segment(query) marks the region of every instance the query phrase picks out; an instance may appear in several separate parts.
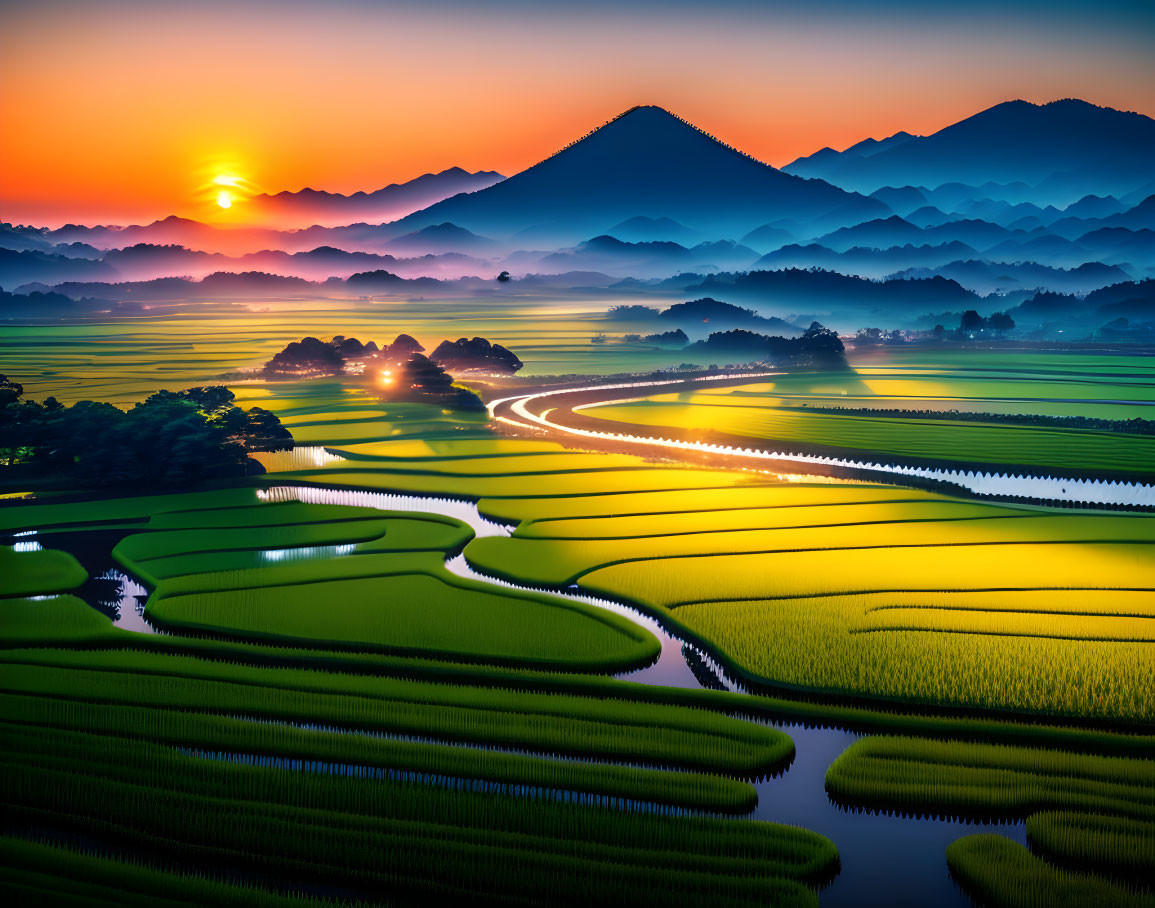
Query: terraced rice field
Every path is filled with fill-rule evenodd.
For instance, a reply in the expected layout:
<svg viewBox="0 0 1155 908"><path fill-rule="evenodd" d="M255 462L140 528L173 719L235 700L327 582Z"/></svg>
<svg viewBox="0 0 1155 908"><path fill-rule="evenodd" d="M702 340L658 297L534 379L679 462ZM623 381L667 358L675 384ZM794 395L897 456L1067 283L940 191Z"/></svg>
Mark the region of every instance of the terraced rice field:
<svg viewBox="0 0 1155 908"><path fill-rule="evenodd" d="M778 443L784 450L815 450L834 456L875 456L1083 471L1149 472L1155 457L1155 440L1148 436L1061 425L1031 425L1032 417L1086 417L1116 421L1151 419L1155 411L1155 369L1148 358L976 353L974 359L945 353L941 361L927 362L898 351L882 366L868 359L846 372L783 375L748 385L673 394L656 393L634 401L583 407L582 416L605 421L607 431L624 424L658 436L662 427L704 435L716 433ZM1014 422L960 418L959 413L1016 416L1026 421Z"/></svg>
<svg viewBox="0 0 1155 908"><path fill-rule="evenodd" d="M68 818L89 839L115 834L117 852L82 855L72 840L0 840L3 891L50 901L102 893L118 904L152 904L161 899L296 907L318 887L374 903L503 897L532 904L817 904L820 898L829 905L861 904L877 873L910 872L934 904L962 903L945 868L976 895L1001 905L1150 904L1152 671L1155 574L1150 517L978 503L899 487L680 466L493 435L478 417L382 403L337 381L236 386L240 399L278 412L304 446L262 458L269 472L250 487L72 503L33 502L0 507L0 532L41 531L0 552L2 800L18 825L49 827ZM881 397L1012 406L1011 391L1042 413L1144 412L1137 393L1124 404L1102 403L1093 384L1127 387L1143 363L1026 358L1020 363L897 364L857 377ZM670 687L605 676L652 660L660 643L634 621L547 590L577 584L653 614L743 679L775 687L782 696ZM114 535L117 565L150 587L146 614L174 635L123 631L81 598L90 565L79 542L99 532ZM419 511L278 500L278 486L415 493L477 500L481 514L515 528L478 537L460 520ZM104 389L131 399L151 380L109 342L103 353L83 348L45 384L61 395L102 355ZM825 800L797 811L790 781L822 770L857 735L865 735L831 766L825 785L840 803L903 814L896 819L845 813ZM1002 836L968 836L943 850L942 821L911 818L924 811L1019 823L1002 829L1037 851ZM752 390L781 406L843 397L824 377ZM177 357L177 322L152 339L175 357L161 378L203 384L200 351ZM1046 401L1054 376L1011 378L1010 367L1084 373L1060 404ZM213 352L239 357L259 319L220 328ZM447 570L446 559L462 552L474 568L541 591L506 588ZM561 327L530 368L565 361L563 333L576 343L582 325ZM346 318L316 314L313 333L359 333ZM685 665L679 678L722 687L730 680L698 665L697 681ZM225 880L215 869L238 858L250 876ZM788 731L735 716L796 723ZM682 643L662 634L663 661Z"/></svg>
<svg viewBox="0 0 1155 908"><path fill-rule="evenodd" d="M1148 666L1155 637L1153 531L1147 516L1075 513L1022 506L998 506L946 499L936 494L865 486L809 486L797 483L677 494L602 495L565 499L557 510L536 502L482 501L482 511L521 522L513 536L478 539L469 544L466 556L487 571L558 588L573 583L638 604L700 637L749 679L795 689L1066 715L1150 721L1155 694Z"/></svg>
<svg viewBox="0 0 1155 908"><path fill-rule="evenodd" d="M177 839L209 860L240 850L263 871L280 875L319 872L369 894L492 891L496 871L504 891L586 905L624 891L643 904L655 902L658 880L678 879L687 899L814 905L813 883L834 867L834 847L818 835L774 824L665 815L671 808L729 812L750 808L755 790L738 776L771 768L788 758L793 746L783 733L700 709L494 685L501 670L478 666L489 684L444 683L451 665L406 657L399 675L357 674L363 658L340 647L366 613L409 608L408 617L381 623L385 635L417 631L424 655L439 633L455 636L459 657L493 666L508 660L550 662L550 645L581 669L582 636L589 636L594 660L635 659L655 642L622 618L562 601L477 590L449 594L389 586L389 568L437 582L447 549L463 544L461 529L450 521L301 503L257 503L251 490L222 507L199 508L196 494L152 501L149 521L118 545L117 556L142 574L160 562L369 537L376 550L217 570L163 571L148 607L170 619L193 599L214 605L217 623L203 639L123 633L73 595L0 599L4 623L4 799L14 818L40 822L63 816L96 834L112 823L126 844L151 850L162 869L172 861L149 843ZM57 893L115 876L118 902L132 904L180 885L185 871L118 867L94 857L69 879L48 885L36 869L67 852L22 842L7 842L7 853L29 855L29 866L5 871L4 886ZM271 642L310 647L326 666L353 669L354 673L237 664L229 653L260 659L262 647L226 641L252 628L253 591L275 594L275 611L260 628ZM49 550L7 553L24 582L19 594L44 592L34 565L64 553ZM328 576L364 572L367 600L342 589L326 599ZM144 500L88 510L94 526L150 508ZM244 901L251 893L194 878L191 890ZM299 593L301 621L310 607L326 620L294 629L287 597ZM98 786L68 770L82 755ZM619 866L627 841L638 842L636 859ZM269 904L293 904L295 897L266 895ZM25 521L34 520L39 506L24 506ZM413 545L418 528L429 549Z"/></svg>
<svg viewBox="0 0 1155 908"><path fill-rule="evenodd" d="M1089 430L953 421L945 410L941 419L904 419L896 415L878 416L808 412L806 407L781 407L752 395L737 398L734 394L657 395L638 402L585 408L582 413L608 422L657 429L667 427L773 441L787 445L819 446L880 455L958 462L1057 468L1088 471L1105 470L1146 473L1155 459L1155 438ZM886 408L903 409L891 399L885 399ZM1155 414L1155 408L1142 411L1148 419Z"/></svg>
<svg viewBox="0 0 1155 908"><path fill-rule="evenodd" d="M579 454L534 441L438 440L436 450L408 439L330 450L320 466L305 452L268 458L269 482L304 482L481 497L481 512L518 526L511 537L493 536L469 542L466 557L484 571L542 587L579 586L628 601L674 622L724 655L730 666L752 680L791 689L1072 716L1150 722L1155 693L1148 669L1155 616L1146 603L1155 587L1154 530L1144 515L1096 514L962 501L935 493L862 484L781 483L765 475L657 466L626 455Z"/></svg>
<svg viewBox="0 0 1155 908"><path fill-rule="evenodd" d="M830 766L825 782L833 797L845 803L975 814L1003 811L1027 816L1027 836L1039 856L1000 836L967 836L947 848L947 861L960 880L986 902L1006 906L1063 904L1151 905L1151 897L1103 876L1134 882L1149 881L1155 868L1155 764L1148 760L1049 752L1031 748L894 738L873 738L857 741ZM1062 869L1042 857L1081 869L1094 868L1095 875Z"/></svg>
<svg viewBox="0 0 1155 908"><path fill-rule="evenodd" d="M1102 906L1106 908L1150 908L1152 901L1150 897L1121 887L1100 876L1056 868L1020 845L998 835L975 835L962 838L947 848L947 858L952 874L979 899L1000 908L1046 908L1058 904Z"/></svg>

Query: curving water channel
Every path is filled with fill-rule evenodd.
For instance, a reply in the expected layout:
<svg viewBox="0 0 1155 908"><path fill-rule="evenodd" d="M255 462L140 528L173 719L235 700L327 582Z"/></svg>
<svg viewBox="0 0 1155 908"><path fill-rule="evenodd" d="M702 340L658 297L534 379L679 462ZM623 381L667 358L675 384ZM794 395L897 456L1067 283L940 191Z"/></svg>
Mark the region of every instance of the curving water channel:
<svg viewBox="0 0 1155 908"><path fill-rule="evenodd" d="M842 862L838 876L819 893L822 906L971 906L971 902L949 877L944 848L958 837L983 830L996 831L1026 845L1024 823L1020 820L989 822L856 811L837 805L827 795L823 779L830 763L863 734L840 728L785 723L742 717L787 732L795 743L796 757L782 774L752 781L758 793L758 804L748 817L804 827L828 836L838 846ZM648 666L616 675L619 679L656 686L721 689L742 693L744 685L726 673L710 653L668 631L657 619L623 603L582 592L575 586L561 590L522 585L478 571L460 554L447 558L445 567L456 576L511 590L547 594L619 614L657 637L662 645L658 658ZM510 535L515 528L486 519L473 502L458 499L309 486L282 485L257 492L259 498L270 502L285 501L369 507L385 511L433 514L456 519L470 526L476 537ZM144 614L145 588L118 569L110 567L76 593L111 618L116 626L131 632L156 633ZM27 531L18 540L25 549L40 545L88 553L112 549L105 532L45 534ZM258 760L284 768L372 777L389 772L372 768L206 751L198 756L247 762ZM270 563L307 557L351 556L352 546L325 546L270 550L264 554ZM624 809L655 809L656 805L610 798L611 805ZM550 795L584 802L589 796L559 791Z"/></svg>
<svg viewBox="0 0 1155 908"><path fill-rule="evenodd" d="M915 466L733 446L669 438L586 429L565 425L550 419L552 408L535 413L528 406L569 394L607 392L607 399L581 404L572 408L573 412L642 398L610 393L682 385L764 379L777 373L728 373L689 379L657 380L550 390L498 399L486 404L491 418L521 429L546 430L572 436L623 445L627 448L655 448L722 455L734 458L737 464L746 463L786 462L866 473L879 473L952 484L979 496L1014 497L1041 501L1065 501L1104 506L1155 506L1155 484L1090 478L1074 478Z"/></svg>
<svg viewBox="0 0 1155 908"><path fill-rule="evenodd" d="M844 729L755 720L788 733L795 742L796 756L790 767L779 776L753 781L759 800L751 818L803 826L827 836L839 847L842 869L834 881L819 894L822 906L970 906L970 901L950 879L945 859L945 847L957 838L980 831L996 831L1026 845L1023 821L980 822L908 815L888 815L847 809L832 802L825 791L825 772L831 762L862 734ZM669 632L657 619L622 603L570 589L556 590L521 585L477 571L461 553L446 560L446 567L455 575L512 590L545 593L618 613L656 636L661 641L660 657L651 665L615 676L621 679L646 684L687 688L707 687L741 692L743 686L721 668L709 653ZM467 523L478 537L512 534L513 527L493 522L481 515L472 501L306 486L275 486L260 494L265 500L354 505L392 511L426 512L454 518Z"/></svg>

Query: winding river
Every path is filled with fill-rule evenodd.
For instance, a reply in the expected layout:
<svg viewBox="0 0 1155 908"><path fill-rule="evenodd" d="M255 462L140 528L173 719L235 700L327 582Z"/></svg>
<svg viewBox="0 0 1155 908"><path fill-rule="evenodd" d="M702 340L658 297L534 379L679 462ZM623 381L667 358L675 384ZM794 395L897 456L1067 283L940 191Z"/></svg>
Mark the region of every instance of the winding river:
<svg viewBox="0 0 1155 908"><path fill-rule="evenodd" d="M698 384L709 386L761 380L778 373L729 373L690 379L654 380L539 391L490 401L487 405L491 418L519 429L528 429L617 444L626 450L653 449L722 455L733 460L734 465L778 463L791 463L812 467L833 467L852 472L921 480L948 483L980 496L1013 497L1047 502L1069 502L1105 506L1155 506L1155 485L1087 477L1075 478L910 465L787 452L755 447L744 447L599 430L563 424L550 416L567 395L603 394L605 398L584 402L571 408L572 413L606 404L625 402L642 398L637 392L679 386L691 390Z"/></svg>
<svg viewBox="0 0 1155 908"><path fill-rule="evenodd" d="M949 842L976 831L993 830L1026 844L1023 821L980 822L908 815L889 815L848 809L833 803L826 793L824 779L827 766L862 734L836 727L763 722L790 735L796 746L796 758L782 774L754 781L759 801L749 818L797 825L819 832L834 841L840 850L841 871L819 894L822 906L970 906L970 901L949 877L944 852ZM545 590L524 586L477 571L461 553L447 558L445 567L455 575L506 589L547 594L617 613L660 639L660 656L649 666L616 675L622 680L660 686L743 690L739 682L725 673L711 654L669 632L658 620L623 603L584 593L577 589ZM485 519L473 502L448 498L363 491L316 486L275 485L257 493L261 499L369 507L386 511L434 514L459 520L471 527L476 537L511 535L513 527ZM115 587L119 602L112 603L107 592L82 596L113 619L117 626L134 632L155 632L143 613L144 587L112 566L98 580ZM111 550L104 533L45 533L39 537L30 532L23 542L65 549L102 547ZM315 548L271 550L264 555L271 562L306 556L356 557L347 545L320 552ZM204 754L208 757L245 760L247 755ZM334 766L333 771L362 772L355 768ZM284 768L305 768L284 760ZM306 457L311 449L297 449Z"/></svg>
<svg viewBox="0 0 1155 908"><path fill-rule="evenodd" d="M984 823L907 815L889 815L845 809L829 799L824 784L826 768L861 734L840 728L764 722L787 733L795 741L796 757L784 774L755 781L759 801L751 818L803 826L828 836L840 848L841 872L819 895L823 906L968 906L972 903L950 879L945 860L945 847L959 837L979 831L996 831L1026 845L1023 821ZM646 667L617 675L621 679L646 684L687 688L710 687L741 691L741 685L722 670L710 654L672 634L654 618L622 603L572 590L549 590L550 595L613 611L653 634L662 642L658 660ZM475 503L460 500L315 487L273 486L261 494L266 500L366 506L387 510L437 514L466 522L478 537L510 534L514 528L491 521L480 514ZM513 590L543 592L479 572L460 554L446 560L447 569L458 576Z"/></svg>

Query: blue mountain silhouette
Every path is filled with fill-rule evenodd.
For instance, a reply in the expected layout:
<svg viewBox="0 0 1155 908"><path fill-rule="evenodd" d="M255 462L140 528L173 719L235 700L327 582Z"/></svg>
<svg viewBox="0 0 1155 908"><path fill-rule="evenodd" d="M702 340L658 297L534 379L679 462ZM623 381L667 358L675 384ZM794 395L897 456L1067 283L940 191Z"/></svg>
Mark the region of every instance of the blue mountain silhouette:
<svg viewBox="0 0 1155 908"><path fill-rule="evenodd" d="M401 220L396 227L412 230L448 221L474 232L494 237L533 236L543 242L573 243L605 230L605 225L638 217L667 218L716 238L737 237L762 224L785 216L804 223L843 208L853 215L824 229L890 213L882 203L846 192L824 182L793 177L733 149L659 107L645 106L631 109L542 162L487 189L447 199Z"/></svg>
<svg viewBox="0 0 1155 908"><path fill-rule="evenodd" d="M885 186L909 185L935 187L948 182L971 184L1024 182L1034 187L1048 179L1055 197L1075 192L1071 202L1088 193L1090 184L1098 188L1097 194L1119 194L1150 180L1151 163L1155 158L1155 120L1143 115L1100 107L1073 98L1039 105L1020 100L1004 102L925 137L908 137L897 143L884 139L883 148L865 156L856 146L833 155L824 150L786 165L785 172L826 180L848 189L871 193Z"/></svg>

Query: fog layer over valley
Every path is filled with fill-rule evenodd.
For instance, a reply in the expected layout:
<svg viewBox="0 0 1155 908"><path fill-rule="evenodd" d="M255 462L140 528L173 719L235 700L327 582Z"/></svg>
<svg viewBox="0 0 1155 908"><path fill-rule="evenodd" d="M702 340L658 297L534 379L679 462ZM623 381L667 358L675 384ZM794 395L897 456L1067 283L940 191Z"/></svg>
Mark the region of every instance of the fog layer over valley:
<svg viewBox="0 0 1155 908"><path fill-rule="evenodd" d="M0 317L28 318L136 311L143 306L254 299L497 298L523 299L652 297L667 302L709 296L751 307L763 315L805 323L813 316L847 334L867 326L909 332L954 326L963 312L1011 312L1023 338L1150 339L1155 251L1155 183L1141 162L1155 159L1155 120L1069 99L1045 105L1009 101L924 138L901 133L881 141L867 139L840 153L827 148L777 171L658 107L634 107L514 177L454 168L376 190L345 195L313 190L258 194L237 203L243 219L225 226L172 216L134 227L0 225ZM1093 128L1095 132L1072 144L1063 138ZM1031 156L1011 152L1030 145Z"/></svg>

